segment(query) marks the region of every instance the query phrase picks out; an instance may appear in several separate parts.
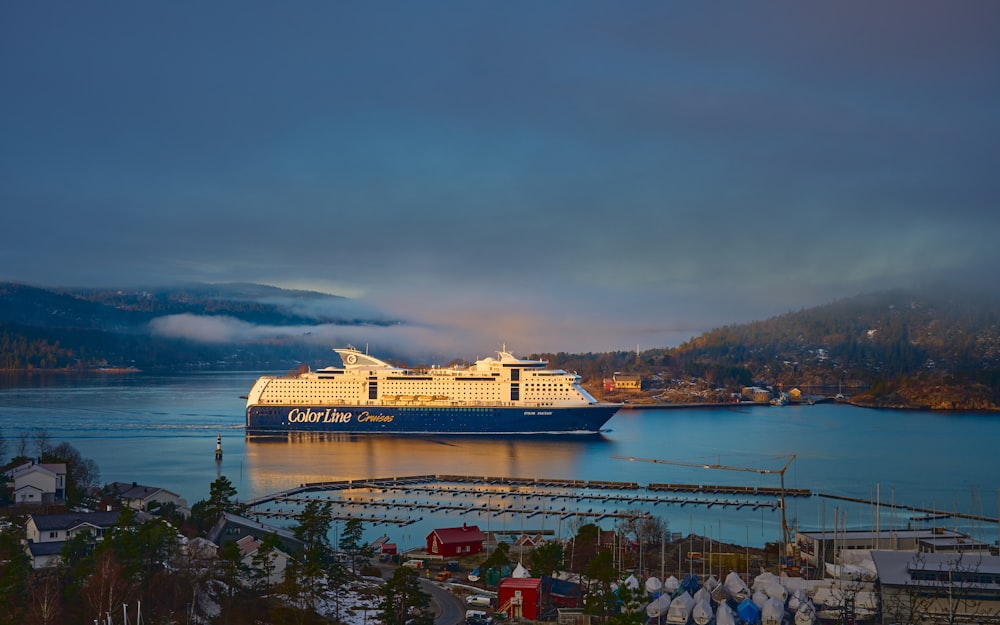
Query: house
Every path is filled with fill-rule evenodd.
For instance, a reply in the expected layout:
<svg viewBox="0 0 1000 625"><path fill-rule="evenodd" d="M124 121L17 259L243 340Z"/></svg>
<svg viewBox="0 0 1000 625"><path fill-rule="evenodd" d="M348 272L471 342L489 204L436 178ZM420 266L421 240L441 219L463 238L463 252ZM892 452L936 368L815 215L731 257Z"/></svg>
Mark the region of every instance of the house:
<svg viewBox="0 0 1000 625"><path fill-rule="evenodd" d="M62 463L37 463L33 461L11 469L6 472L8 488L12 491L12 500L18 504L60 504L65 502L66 476L66 465Z"/></svg>
<svg viewBox="0 0 1000 625"><path fill-rule="evenodd" d="M65 542L83 533L88 533L98 540L102 539L106 531L118 524L119 510L109 512L74 512L62 514L29 515L26 525L25 538L25 550L35 570L57 563Z"/></svg>
<svg viewBox="0 0 1000 625"><path fill-rule="evenodd" d="M286 553L295 553L305 548L305 543L296 537L292 531L265 524L228 512L223 514L207 535L208 539L215 544L221 546L230 542L236 542L245 536L249 535L259 539L268 534L274 534L281 542Z"/></svg>
<svg viewBox="0 0 1000 625"><path fill-rule="evenodd" d="M153 510L165 504L173 504L182 515L186 518L190 516L190 511L185 500L177 494L162 488L153 486L139 485L134 481L130 483L120 482L112 482L108 487L113 494L127 507L140 511Z"/></svg>
<svg viewBox="0 0 1000 625"><path fill-rule="evenodd" d="M242 564L249 568L254 567L254 558L263 542L251 535L246 535L235 542L239 551ZM271 569L268 574L268 583L272 585L279 583L284 579L284 573L290 558L288 554L278 548L273 551L273 558Z"/></svg>
<svg viewBox="0 0 1000 625"><path fill-rule="evenodd" d="M510 577L501 581L498 591L498 601L499 607L497 612L505 613L508 619L513 618L521 618L529 620L537 620L541 612L541 578L530 578Z"/></svg>
<svg viewBox="0 0 1000 625"><path fill-rule="evenodd" d="M641 377L637 375L615 373L612 378L603 378L603 384L605 392L613 392L619 390L641 390Z"/></svg>
<svg viewBox="0 0 1000 625"><path fill-rule="evenodd" d="M462 527L434 529L426 537L426 549L428 554L444 557L452 557L463 556L483 552L484 535L477 526L470 526L464 523Z"/></svg>
<svg viewBox="0 0 1000 625"><path fill-rule="evenodd" d="M388 535L384 535L371 542L369 546L373 554L378 556L389 555L394 555L398 554L398 547L396 543L388 542L389 538Z"/></svg>

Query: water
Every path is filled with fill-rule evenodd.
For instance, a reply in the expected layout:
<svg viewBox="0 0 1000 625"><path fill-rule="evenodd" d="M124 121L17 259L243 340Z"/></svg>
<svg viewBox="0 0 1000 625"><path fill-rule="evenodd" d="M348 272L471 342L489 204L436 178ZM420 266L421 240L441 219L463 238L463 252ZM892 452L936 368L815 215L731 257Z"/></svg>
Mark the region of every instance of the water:
<svg viewBox="0 0 1000 625"><path fill-rule="evenodd" d="M100 466L101 482L134 481L175 491L191 504L207 497L210 483L222 473L234 484L243 500L310 482L432 474L534 477L662 483L693 483L779 487L781 469L795 453L784 474L785 486L830 494L915 506L946 512L972 513L996 518L1000 468L996 449L1000 436L1000 416L969 413L942 414L908 411L875 411L834 404L804 406L620 411L608 424L609 432L599 437L524 437L496 440L473 437L420 437L310 436L246 437L243 431L243 396L258 375L255 371L174 375L0 376L0 423L10 456L17 452L22 434L28 435L28 455L35 454L34 433L43 428L53 443L67 441ZM668 521L670 531L702 534L742 544L758 545L778 539L781 513L672 505L651 510ZM874 507L817 497L788 499L789 525L805 530L872 527L876 513ZM370 528L375 535L387 532L408 547L421 543L427 527L440 526L442 519L428 519L404 529ZM1000 531L996 524L949 519L946 524L992 544ZM884 528L904 528L914 515L881 509L878 516ZM526 521L472 514L467 520L486 528ZM614 456L730 466L729 470L618 459ZM223 435L224 460L217 465L214 455L217 434Z"/></svg>

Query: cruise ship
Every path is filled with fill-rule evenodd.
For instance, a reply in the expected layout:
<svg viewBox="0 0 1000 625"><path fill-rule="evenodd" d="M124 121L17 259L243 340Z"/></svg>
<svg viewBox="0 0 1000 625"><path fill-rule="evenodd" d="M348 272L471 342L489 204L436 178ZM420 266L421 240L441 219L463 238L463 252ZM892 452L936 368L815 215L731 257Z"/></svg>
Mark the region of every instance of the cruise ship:
<svg viewBox="0 0 1000 625"><path fill-rule="evenodd" d="M545 361L520 359L505 350L467 367L412 369L396 367L352 347L335 350L344 365L282 376L267 376L257 379L247 396L246 427L249 432L300 431L357 433L488 434L597 433L622 405L599 402L581 386L578 374L548 368Z"/></svg>

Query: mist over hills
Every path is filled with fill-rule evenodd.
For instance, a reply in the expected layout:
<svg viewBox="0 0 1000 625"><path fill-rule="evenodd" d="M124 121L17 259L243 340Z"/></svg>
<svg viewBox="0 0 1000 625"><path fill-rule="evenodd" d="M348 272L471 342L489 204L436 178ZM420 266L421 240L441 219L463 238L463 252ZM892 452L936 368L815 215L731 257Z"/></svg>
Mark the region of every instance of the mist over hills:
<svg viewBox="0 0 1000 625"><path fill-rule="evenodd" d="M1000 402L1000 299L945 289L887 291L862 295L760 321L719 327L674 348L595 354L535 354L593 380L617 371L672 377L692 376L727 389L761 382L787 388L795 386L847 386L857 400L871 405L993 410ZM290 369L303 362L313 365L331 364L330 346L408 325L405 320L391 318L361 302L333 295L250 284L188 284L164 287L121 289L45 288L15 283L0 283L0 370L85 370L103 367L134 367L144 370L179 370L195 368ZM407 352L386 342L379 354L406 361Z"/></svg>
<svg viewBox="0 0 1000 625"><path fill-rule="evenodd" d="M306 359L329 359L329 341L322 335L336 328L367 326L387 327L400 323L357 301L317 292L289 290L254 284L188 284L164 287L108 289L94 288L46 288L15 283L0 283L0 369L90 369L109 366L159 370L212 367L223 368L291 367Z"/></svg>

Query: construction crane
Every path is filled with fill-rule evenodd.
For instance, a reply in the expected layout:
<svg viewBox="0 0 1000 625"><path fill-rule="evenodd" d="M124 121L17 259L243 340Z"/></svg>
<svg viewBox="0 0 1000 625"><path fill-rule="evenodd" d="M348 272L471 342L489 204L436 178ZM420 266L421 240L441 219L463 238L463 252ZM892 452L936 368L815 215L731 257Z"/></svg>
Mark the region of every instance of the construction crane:
<svg viewBox="0 0 1000 625"><path fill-rule="evenodd" d="M788 458L787 462L779 469L754 468L724 465L720 463L700 463L677 461L658 459L640 458L629 456L612 456L612 458L626 460L697 468L747 472L762 474L778 474L780 478L780 499L783 548L782 556L784 556L784 546L790 544L790 533L786 518L785 491L784 474L796 457L796 453L790 455L776 456L776 458Z"/></svg>

